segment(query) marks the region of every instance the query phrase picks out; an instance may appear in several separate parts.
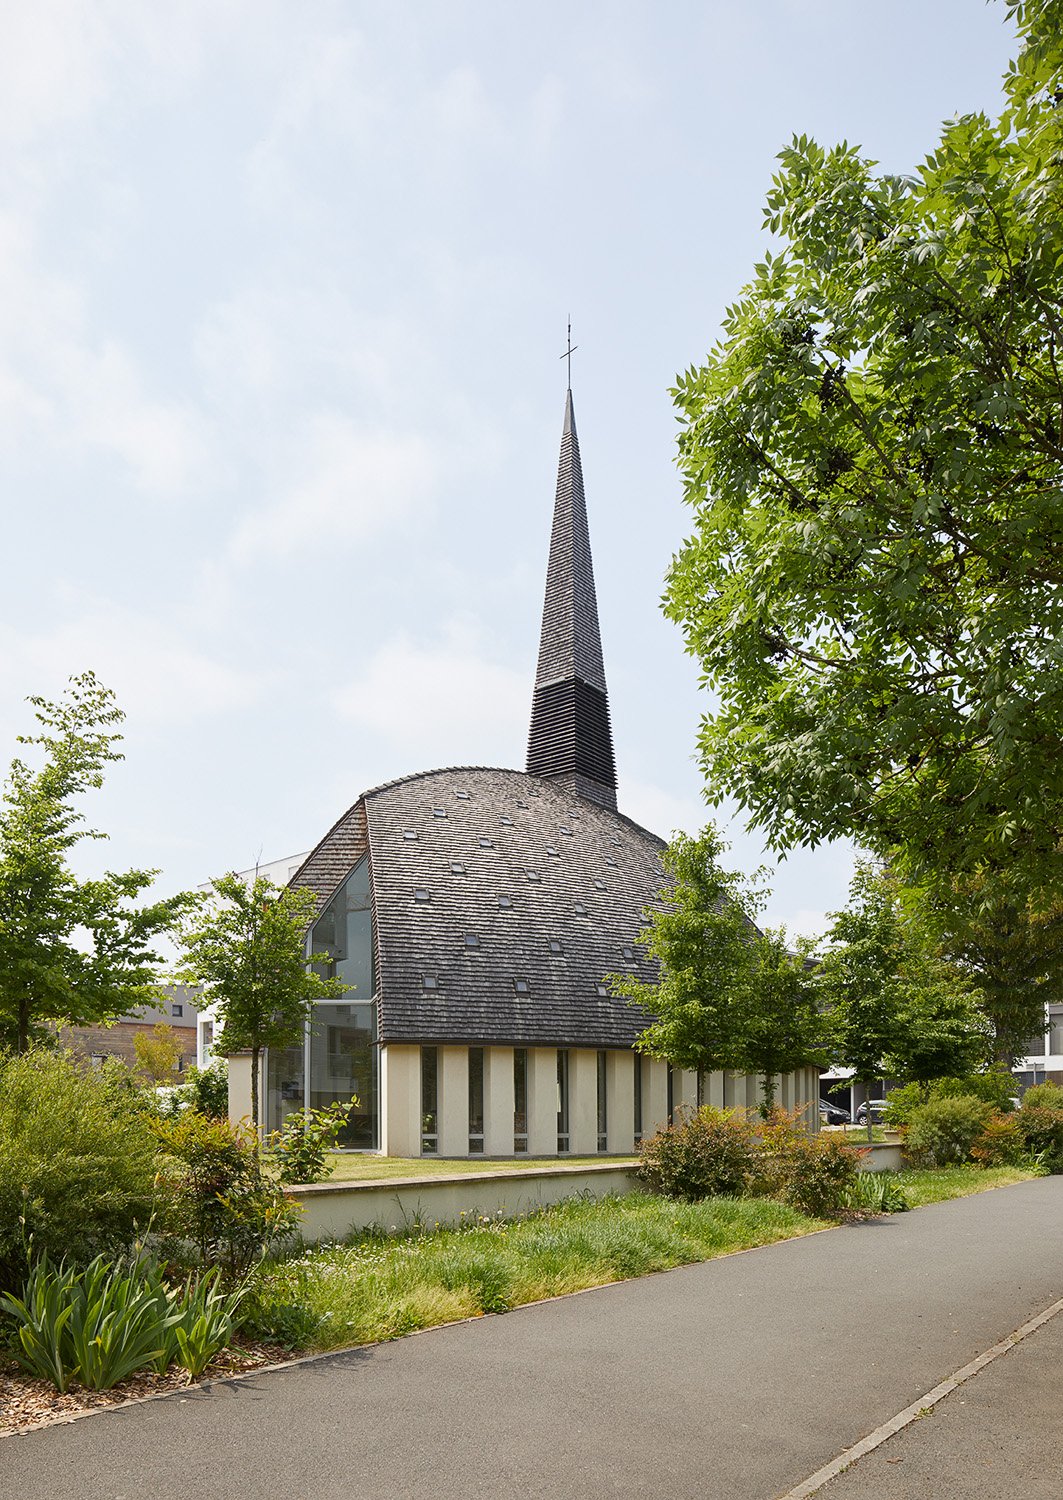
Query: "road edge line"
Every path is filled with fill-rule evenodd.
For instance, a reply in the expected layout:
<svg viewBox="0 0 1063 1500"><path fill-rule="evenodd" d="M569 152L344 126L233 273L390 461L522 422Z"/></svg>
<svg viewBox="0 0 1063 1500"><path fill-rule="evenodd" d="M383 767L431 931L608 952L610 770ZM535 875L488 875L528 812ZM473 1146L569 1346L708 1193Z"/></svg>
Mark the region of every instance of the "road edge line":
<svg viewBox="0 0 1063 1500"><path fill-rule="evenodd" d="M952 1392L999 1357L1005 1354L1063 1310L1063 1297L1022 1325L1015 1331L954 1373L855 1444L845 1450L802 1482L778 1496L776 1500L808 1500L851 1465L879 1447L897 1433L924 1415Z"/></svg>

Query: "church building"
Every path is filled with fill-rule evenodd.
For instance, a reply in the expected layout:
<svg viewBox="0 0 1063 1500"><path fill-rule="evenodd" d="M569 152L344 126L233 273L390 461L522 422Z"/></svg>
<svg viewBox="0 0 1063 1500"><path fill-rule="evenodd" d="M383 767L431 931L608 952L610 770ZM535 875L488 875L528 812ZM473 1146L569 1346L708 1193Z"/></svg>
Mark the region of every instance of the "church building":
<svg viewBox="0 0 1063 1500"><path fill-rule="evenodd" d="M570 389L566 402L526 771L465 766L425 771L364 792L291 875L291 884L312 889L319 905L308 938L310 952L328 952L334 972L352 987L340 1002L319 1003L301 1046L267 1054L262 1082L265 1127L274 1129L293 1109L355 1099L342 1145L397 1156L552 1156L627 1153L665 1124L680 1105L757 1103L758 1079L727 1073L698 1076L632 1050L648 1015L611 994L606 976L622 970L652 981L655 969L635 941L663 885L662 840L620 813L578 438ZM817 1125L817 1071L810 1069L783 1079L778 1093L784 1106L807 1105L810 1129ZM237 1118L249 1112L250 1061L238 1056L230 1061L230 1112Z"/></svg>

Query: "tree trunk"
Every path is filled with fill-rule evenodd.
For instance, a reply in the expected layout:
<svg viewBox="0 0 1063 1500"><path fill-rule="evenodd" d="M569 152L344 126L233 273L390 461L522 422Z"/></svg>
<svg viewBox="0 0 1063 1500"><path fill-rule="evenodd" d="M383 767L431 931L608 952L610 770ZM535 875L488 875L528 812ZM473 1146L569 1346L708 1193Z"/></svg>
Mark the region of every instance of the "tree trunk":
<svg viewBox="0 0 1063 1500"><path fill-rule="evenodd" d="M257 1143L259 1135L259 1088L260 1050L257 1046L252 1051L251 1098L251 1107L252 1121L255 1137Z"/></svg>
<svg viewBox="0 0 1063 1500"><path fill-rule="evenodd" d="M765 1118L769 1117L774 1108L776 1091L775 1074L767 1073L762 1076L764 1080L763 1093L763 1101L762 1112Z"/></svg>

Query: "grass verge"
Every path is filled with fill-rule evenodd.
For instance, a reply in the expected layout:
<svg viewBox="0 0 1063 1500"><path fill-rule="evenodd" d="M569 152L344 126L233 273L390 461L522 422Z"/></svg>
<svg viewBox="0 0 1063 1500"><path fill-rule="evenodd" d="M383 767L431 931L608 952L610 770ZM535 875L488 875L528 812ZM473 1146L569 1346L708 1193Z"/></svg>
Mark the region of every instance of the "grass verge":
<svg viewBox="0 0 1063 1500"><path fill-rule="evenodd" d="M519 1220L481 1218L461 1228L425 1226L400 1234L366 1233L343 1245L305 1248L300 1254L261 1266L247 1310L251 1336L278 1340L301 1350L326 1350L390 1339L415 1331L617 1281L807 1234L828 1225L766 1198L714 1198L690 1205L644 1193L592 1200L576 1198ZM1029 1179L1036 1174L1019 1168L954 1167L897 1174L912 1208Z"/></svg>
<svg viewBox="0 0 1063 1500"><path fill-rule="evenodd" d="M825 1225L769 1199L721 1199L685 1204L640 1193L597 1200L574 1199L517 1221L481 1219L469 1228L442 1228L389 1237L365 1235L345 1245L306 1250L296 1257L261 1267L249 1308L250 1327L259 1336L274 1336L301 1348L324 1350L390 1339L409 1332L484 1313L505 1311L523 1304L806 1234Z"/></svg>
<svg viewBox="0 0 1063 1500"><path fill-rule="evenodd" d="M982 1168L974 1165L962 1165L957 1167L920 1170L907 1169L898 1174L898 1180L905 1192L911 1207L919 1207L953 1198L975 1194L989 1189L1032 1179L1039 1174L1017 1167Z"/></svg>
<svg viewBox="0 0 1063 1500"><path fill-rule="evenodd" d="M351 1153L330 1153L329 1160L334 1169L327 1182L366 1181L408 1177L425 1177L546 1168L634 1164L636 1157L596 1155L587 1157L518 1158L494 1158L474 1157L454 1159L433 1157L403 1158Z"/></svg>

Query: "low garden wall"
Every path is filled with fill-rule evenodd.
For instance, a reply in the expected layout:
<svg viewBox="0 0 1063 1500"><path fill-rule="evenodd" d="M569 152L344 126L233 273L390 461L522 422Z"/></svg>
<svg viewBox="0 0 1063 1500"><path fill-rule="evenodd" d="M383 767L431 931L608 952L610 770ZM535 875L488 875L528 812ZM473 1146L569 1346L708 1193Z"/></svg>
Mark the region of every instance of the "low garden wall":
<svg viewBox="0 0 1063 1500"><path fill-rule="evenodd" d="M849 1144L857 1147L867 1153L861 1163L862 1170L873 1172L893 1172L900 1171L904 1165L903 1152L900 1142L877 1142L868 1147L851 1138Z"/></svg>
<svg viewBox="0 0 1063 1500"><path fill-rule="evenodd" d="M598 1164L378 1180L319 1184L289 1188L287 1195L304 1209L300 1232L305 1240L340 1239L354 1230L378 1226L391 1230L420 1221L432 1227L437 1223L457 1223L462 1216L503 1214L508 1217L518 1216L576 1195L598 1197L635 1191L637 1184L631 1164Z"/></svg>

